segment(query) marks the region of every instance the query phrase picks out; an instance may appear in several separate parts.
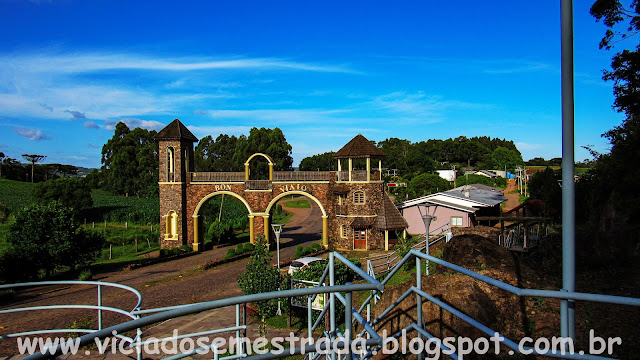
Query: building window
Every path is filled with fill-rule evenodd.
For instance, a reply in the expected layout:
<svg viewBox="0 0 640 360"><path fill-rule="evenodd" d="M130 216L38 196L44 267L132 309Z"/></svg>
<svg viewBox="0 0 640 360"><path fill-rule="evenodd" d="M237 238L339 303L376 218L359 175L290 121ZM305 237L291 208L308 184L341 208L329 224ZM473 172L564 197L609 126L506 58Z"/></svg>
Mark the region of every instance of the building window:
<svg viewBox="0 0 640 360"><path fill-rule="evenodd" d="M348 231L347 226L343 225L341 225L340 229L341 237L343 238L347 238L348 236Z"/></svg>
<svg viewBox="0 0 640 360"><path fill-rule="evenodd" d="M174 171L175 173L175 156L173 147L168 147L167 150L167 181L170 182L174 182L175 180Z"/></svg>
<svg viewBox="0 0 640 360"><path fill-rule="evenodd" d="M338 197L338 201L339 205L346 205L347 203L347 195L345 194L340 194Z"/></svg>
<svg viewBox="0 0 640 360"><path fill-rule="evenodd" d="M366 240L366 230L364 230L354 229L354 239L357 240Z"/></svg>
<svg viewBox="0 0 640 360"><path fill-rule="evenodd" d="M462 221L462 217L451 217L451 221L450 225L453 226L463 226Z"/></svg>
<svg viewBox="0 0 640 360"><path fill-rule="evenodd" d="M358 204L360 205L365 204L365 193L362 191L357 191L353 193L354 204Z"/></svg>

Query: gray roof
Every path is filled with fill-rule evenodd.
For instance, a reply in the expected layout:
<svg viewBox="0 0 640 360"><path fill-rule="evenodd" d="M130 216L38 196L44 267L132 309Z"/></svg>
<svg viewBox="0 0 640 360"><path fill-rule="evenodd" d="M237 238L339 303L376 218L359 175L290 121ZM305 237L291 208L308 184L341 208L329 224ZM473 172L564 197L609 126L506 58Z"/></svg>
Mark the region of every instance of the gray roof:
<svg viewBox="0 0 640 360"><path fill-rule="evenodd" d="M503 190L501 189L482 184L470 184L466 185L460 186L451 190L457 190L470 189L477 190L482 190L496 192L502 194Z"/></svg>
<svg viewBox="0 0 640 360"><path fill-rule="evenodd" d="M502 194L502 192L482 189L477 186L481 184L473 184L475 185L462 186L442 193L444 194L462 199L465 199L478 202L490 206L494 206L503 202L507 200Z"/></svg>

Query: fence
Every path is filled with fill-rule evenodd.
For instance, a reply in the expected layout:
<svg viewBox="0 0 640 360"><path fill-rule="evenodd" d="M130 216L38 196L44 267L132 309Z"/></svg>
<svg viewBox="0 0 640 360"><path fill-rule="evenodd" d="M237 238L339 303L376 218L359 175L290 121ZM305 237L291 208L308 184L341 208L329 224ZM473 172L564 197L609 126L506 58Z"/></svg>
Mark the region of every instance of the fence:
<svg viewBox="0 0 640 360"><path fill-rule="evenodd" d="M235 333L236 338L240 338L240 334L246 335L246 303L265 300L306 296L308 313L307 334L312 339L323 317L329 315L329 327L314 339L314 343L323 345L310 345L292 348L292 353L308 353L306 359L317 359L324 355L327 359L343 359L343 354L334 350L345 350L344 358L368 358L383 347L384 340L375 329L376 325L385 322L387 318L402 301L410 296L416 296L416 321L391 337L399 338L404 330L409 334L415 331L420 338L435 339L425 328L422 306L423 301L431 302L487 335L504 337L500 343L515 352L526 351L537 355L575 359L608 359L604 357L574 353L563 354L526 347L520 349L519 344L467 315L462 311L429 294L422 289L422 261L432 261L444 267L521 297L539 297L565 300L588 301L635 306L640 306L640 299L615 296L553 290L523 289L477 273L416 250L410 250L388 273L382 281L377 280L336 252L330 254L328 263L316 286L305 288L249 295L201 303L140 310L141 296L136 290L123 285L93 282L68 281L1 285L0 289L30 286L65 284L88 284L97 286L98 305L55 305L1 310L0 313L57 309L96 309L99 320L103 311L110 311L127 316L133 320L103 329L100 319L97 329L66 329L40 330L4 335L0 339L47 333L74 332L87 333L79 338L80 345L94 344L96 338L101 339L112 336L113 330L119 334L135 330L137 335L132 338L120 337L137 350L138 359L142 358L141 347L152 342L223 333ZM140 329L145 326L183 316L226 307L235 307L236 326L181 335L177 338L151 339L144 340ZM375 318L371 320L371 302L403 265L415 260L416 269L416 283ZM122 288L135 294L138 300L131 311L102 306L101 288L106 286ZM336 284L335 261L340 261L361 278L360 284ZM271 353L249 356L243 342L239 341L238 351L227 359L243 358L252 359L269 359L289 356L289 352ZM318 294L329 294L329 301L325 303L317 320L312 323L312 300ZM363 330L357 335L364 347L360 353L350 353L354 324L359 324ZM214 358L218 359L217 344L190 350L167 359L177 359L189 356L204 350L214 350ZM366 291L371 293L357 309L353 307L353 291ZM340 330L337 323L337 302L344 304L344 331ZM454 349L440 341L439 346L444 350L450 351L453 359L460 358ZM25 359L43 359L51 356L38 352ZM62 345L55 349L54 354L61 355ZM319 348L327 353L313 353Z"/></svg>

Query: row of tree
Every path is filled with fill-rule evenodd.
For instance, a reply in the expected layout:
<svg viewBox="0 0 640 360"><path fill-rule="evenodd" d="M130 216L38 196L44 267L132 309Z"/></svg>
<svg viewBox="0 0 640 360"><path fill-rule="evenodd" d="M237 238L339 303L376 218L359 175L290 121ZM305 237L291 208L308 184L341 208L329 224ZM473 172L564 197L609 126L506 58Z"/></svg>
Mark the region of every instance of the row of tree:
<svg viewBox="0 0 640 360"><path fill-rule="evenodd" d="M78 174L78 170L77 166L56 163L44 164L39 164L48 156L37 154L23 154L22 157L31 164L23 164L18 160L7 156L2 152L0 152L0 178L12 179L10 180L37 182L44 181L61 177L73 176Z"/></svg>
<svg viewBox="0 0 640 360"><path fill-rule="evenodd" d="M504 169L511 170L524 163L520 153L513 141L483 136L468 138L462 136L454 139L441 140L433 139L425 141L413 142L405 139L391 138L381 141L376 144L387 156L384 160L384 166L389 169L396 169L398 175L408 180L420 174L432 172L437 169L450 169L452 165L457 165L458 170L462 167L473 167L477 169ZM299 170L305 171L324 170L322 171L336 170L337 163L333 156L334 152L327 152L302 159Z"/></svg>

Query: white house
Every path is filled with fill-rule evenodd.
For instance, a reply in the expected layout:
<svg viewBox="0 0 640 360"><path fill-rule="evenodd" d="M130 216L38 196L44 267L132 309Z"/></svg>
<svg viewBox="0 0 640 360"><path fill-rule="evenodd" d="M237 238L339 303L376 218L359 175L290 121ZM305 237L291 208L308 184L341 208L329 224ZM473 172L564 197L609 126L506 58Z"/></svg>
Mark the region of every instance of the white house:
<svg viewBox="0 0 640 360"><path fill-rule="evenodd" d="M454 170L436 170L436 171L440 177L448 181L452 182L455 180L456 176L456 174Z"/></svg>

